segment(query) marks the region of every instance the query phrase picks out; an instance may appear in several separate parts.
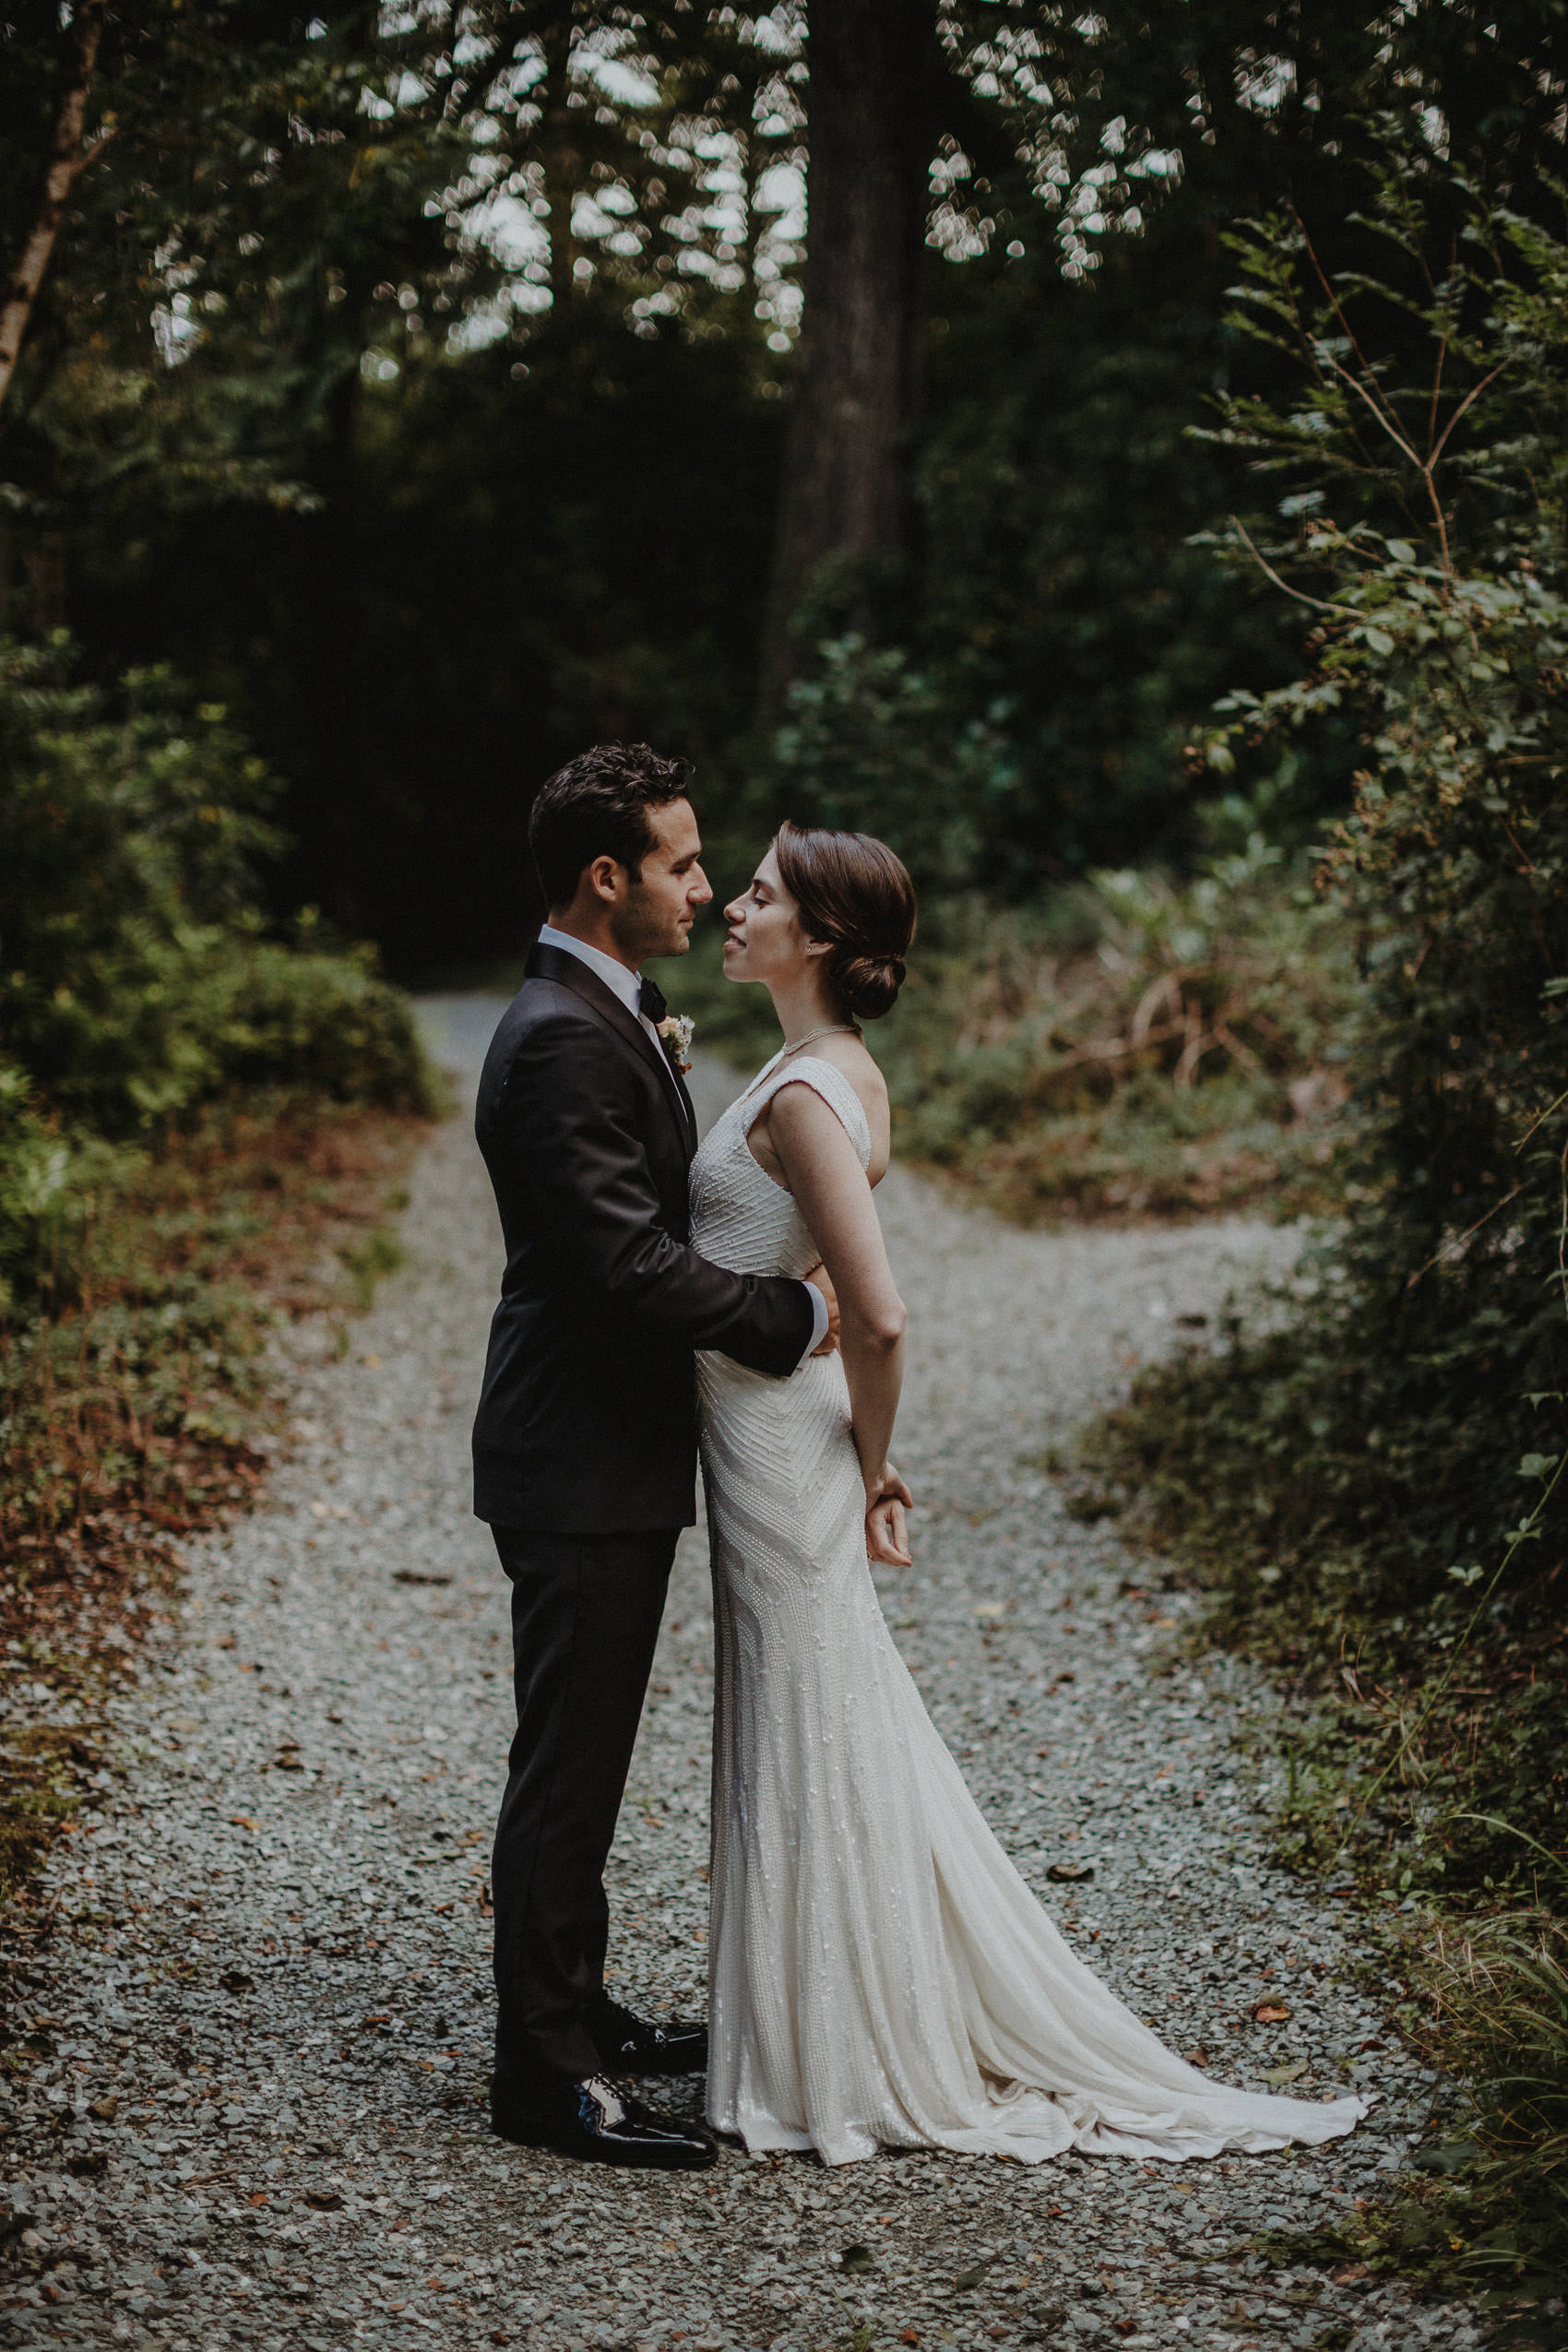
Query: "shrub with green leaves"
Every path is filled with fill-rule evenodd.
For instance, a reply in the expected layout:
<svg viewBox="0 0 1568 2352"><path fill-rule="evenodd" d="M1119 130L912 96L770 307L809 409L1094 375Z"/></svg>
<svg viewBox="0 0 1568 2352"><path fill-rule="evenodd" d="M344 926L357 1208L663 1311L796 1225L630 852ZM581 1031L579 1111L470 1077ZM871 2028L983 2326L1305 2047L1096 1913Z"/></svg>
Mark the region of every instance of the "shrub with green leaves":
<svg viewBox="0 0 1568 2352"><path fill-rule="evenodd" d="M1320 1249L1307 1299L1266 1335L1148 1376L1107 1436L1111 1461L1145 1500L1153 1528L1205 1567L1230 1629L1339 1689L1341 1710L1293 1791L1285 1834L1297 1859L1350 1859L1384 1880L1468 1907L1560 1902L1568 1868L1568 1773L1561 1733L1568 1685L1568 549L1562 508L1568 246L1485 199L1415 137L1395 144L1366 213L1367 267L1330 279L1294 218L1264 222L1241 240L1243 326L1300 356L1301 391L1289 413L1237 400L1224 432L1275 487L1287 532L1237 523L1236 552L1316 612L1313 669L1289 688L1221 705L1209 753L1225 767L1326 711L1354 714L1368 747L1352 812L1321 853L1320 886L1359 932L1366 984L1350 1051L1360 1151L1345 1223ZM1562 2163L1562 2036L1524 2032L1527 2002L1497 2019L1486 2065L1532 2082L1529 2098L1486 2095L1509 2123L1508 2160L1479 2174L1468 2210L1476 2261L1503 2275L1568 2250Z"/></svg>
<svg viewBox="0 0 1568 2352"><path fill-rule="evenodd" d="M1000 911L978 902L941 909L899 1012L875 1037L893 1098L899 1153L958 1173L1008 1214L1029 1221L1067 1214L1177 1214L1265 1201L1296 1209L1328 1198L1336 1147L1337 1036L1356 990L1347 930L1333 909L1314 902L1301 873L1256 834L1243 851L1213 859L1185 881L1134 871L1097 874L1029 908Z"/></svg>
<svg viewBox="0 0 1568 2352"><path fill-rule="evenodd" d="M1485 202L1418 151L1379 183L1370 220L1394 267L1392 281L1323 282L1298 223L1265 223L1242 242L1249 320L1272 339L1294 332L1305 363L1301 399L1288 418L1238 402L1226 431L1289 491L1281 503L1299 535L1260 558L1320 613L1312 672L1266 697L1230 696L1209 749L1223 761L1329 708L1355 711L1368 742L1353 810L1322 853L1319 885L1357 928L1367 983L1350 1061L1360 1137L1359 1182L1313 1307L1267 1358L1175 1378L1188 1416L1213 1396L1211 1514L1282 1572L1274 1596L1336 1575L1351 1612L1431 1611L1438 1637L1451 1631L1469 1562L1494 1569L1521 1510L1521 1457L1555 1460L1568 1441L1568 1301L1561 1259L1568 1161L1568 564L1560 499L1568 249ZM1537 1536L1518 1548L1495 1610L1562 1620L1556 1565L1568 1538L1568 1517L1554 1496ZM1428 212L1462 212L1459 260L1428 274ZM1247 1401L1244 1444L1225 1445L1226 1394ZM1414 319L1425 332L1430 365L1420 377L1401 346ZM1302 1430L1312 1436L1313 1475L1301 1477Z"/></svg>
<svg viewBox="0 0 1568 2352"><path fill-rule="evenodd" d="M766 792L772 811L799 824L861 830L885 840L902 858L918 882L951 891L964 887L1016 785L1015 763L1001 731L987 719L966 717L944 682L897 646L878 646L853 632L820 643L812 668L788 689L786 718L772 739Z"/></svg>
<svg viewBox="0 0 1568 2352"><path fill-rule="evenodd" d="M268 817L278 788L217 707L198 704L165 669L132 672L113 693L71 683L69 643L59 637L43 647L0 646L0 1035L46 1105L71 1125L111 1134L148 1130L233 1086L289 1085L396 1108L422 1106L428 1083L406 999L377 978L368 953L329 954L268 940L256 904L256 864L281 846Z"/></svg>

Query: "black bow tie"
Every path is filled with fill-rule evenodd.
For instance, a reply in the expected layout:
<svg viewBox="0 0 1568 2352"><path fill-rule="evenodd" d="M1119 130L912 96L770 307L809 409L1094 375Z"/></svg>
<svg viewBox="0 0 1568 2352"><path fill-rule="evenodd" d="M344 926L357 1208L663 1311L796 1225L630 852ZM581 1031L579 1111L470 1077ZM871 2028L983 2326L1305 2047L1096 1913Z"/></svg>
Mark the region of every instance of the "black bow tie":
<svg viewBox="0 0 1568 2352"><path fill-rule="evenodd" d="M657 1026L667 1015L667 1002L657 984L645 977L640 980L639 1010L642 1016Z"/></svg>

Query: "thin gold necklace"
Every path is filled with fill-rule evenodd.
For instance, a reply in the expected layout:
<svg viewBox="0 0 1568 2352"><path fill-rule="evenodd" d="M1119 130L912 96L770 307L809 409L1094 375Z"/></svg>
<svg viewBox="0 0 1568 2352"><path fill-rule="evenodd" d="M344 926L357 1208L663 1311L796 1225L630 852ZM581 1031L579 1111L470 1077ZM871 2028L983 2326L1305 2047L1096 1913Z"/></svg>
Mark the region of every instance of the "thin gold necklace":
<svg viewBox="0 0 1568 2352"><path fill-rule="evenodd" d="M787 1058L820 1038L832 1034L854 1034L859 1038L862 1033L859 1024L852 1023L845 1025L828 1025L811 1032L792 1044L787 1044L782 1048L778 1059Z"/></svg>

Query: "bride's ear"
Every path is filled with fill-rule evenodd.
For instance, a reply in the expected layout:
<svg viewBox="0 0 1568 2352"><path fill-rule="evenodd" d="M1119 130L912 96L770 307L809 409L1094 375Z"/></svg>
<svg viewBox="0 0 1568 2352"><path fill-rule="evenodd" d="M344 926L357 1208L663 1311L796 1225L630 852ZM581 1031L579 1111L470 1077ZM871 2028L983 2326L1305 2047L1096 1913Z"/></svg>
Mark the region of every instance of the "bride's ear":
<svg viewBox="0 0 1568 2352"><path fill-rule="evenodd" d="M803 933L803 946L807 957L825 956L833 952L834 943L814 938L808 933Z"/></svg>

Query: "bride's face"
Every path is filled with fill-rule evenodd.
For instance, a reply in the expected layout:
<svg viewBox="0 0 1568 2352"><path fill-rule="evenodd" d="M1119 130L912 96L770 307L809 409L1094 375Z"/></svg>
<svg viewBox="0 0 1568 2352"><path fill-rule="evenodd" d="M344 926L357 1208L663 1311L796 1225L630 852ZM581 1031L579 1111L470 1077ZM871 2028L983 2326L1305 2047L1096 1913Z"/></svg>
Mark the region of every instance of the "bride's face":
<svg viewBox="0 0 1568 2352"><path fill-rule="evenodd" d="M728 980L777 985L797 980L806 967L827 952L824 944L808 939L802 927L798 909L783 886L774 851L771 847L761 861L747 890L723 909L728 930L723 968Z"/></svg>

